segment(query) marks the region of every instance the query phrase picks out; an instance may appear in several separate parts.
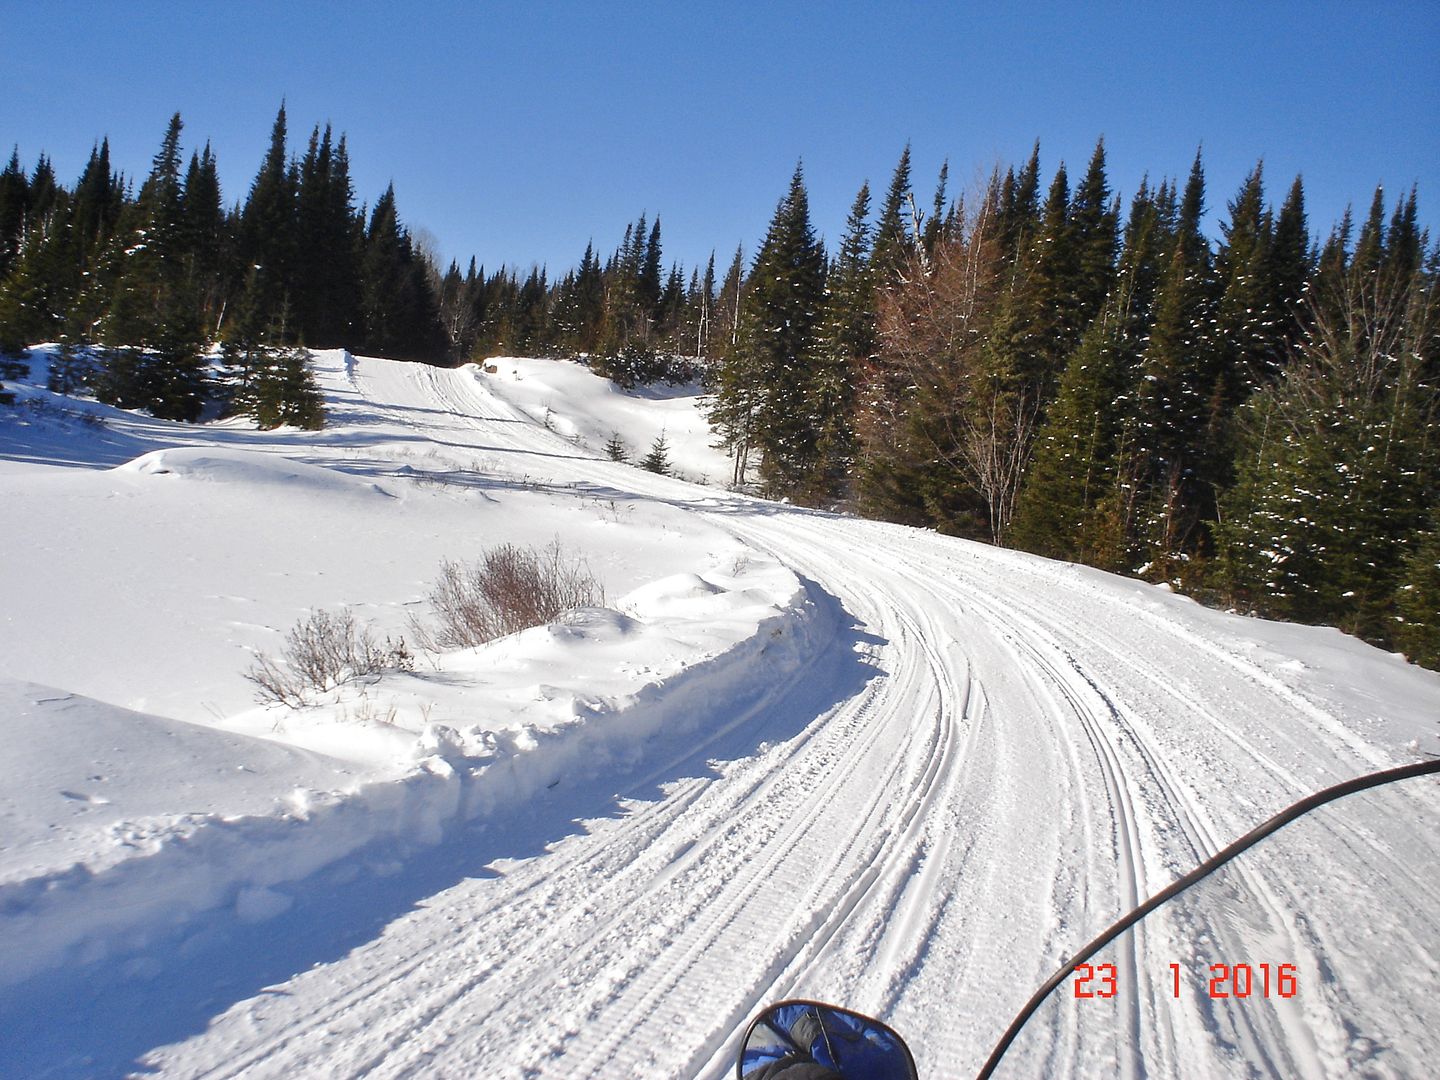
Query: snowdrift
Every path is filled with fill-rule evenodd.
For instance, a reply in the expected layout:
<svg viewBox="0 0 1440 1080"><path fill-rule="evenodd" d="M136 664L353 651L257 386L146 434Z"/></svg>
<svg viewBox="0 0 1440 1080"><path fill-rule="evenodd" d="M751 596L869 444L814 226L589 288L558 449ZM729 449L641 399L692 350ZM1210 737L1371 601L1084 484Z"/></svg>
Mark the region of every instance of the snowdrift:
<svg viewBox="0 0 1440 1080"><path fill-rule="evenodd" d="M437 660L428 697L416 693L427 674L397 675L336 691L326 704L294 715L259 711L234 723L256 734L207 730L16 684L4 687L6 712L22 718L12 730L29 749L4 761L6 835L18 840L0 864L0 986L12 986L49 969L142 951L176 935L199 913L230 909L239 921L260 921L286 912L307 877L380 841L397 841L401 850L439 843L448 828L508 808L573 777L644 764L648 748L662 735L690 737L732 722L803 668L835 631L805 585L778 563L757 559L706 575L684 574L643 587L608 609L585 609L558 623ZM106 807L112 799L78 793L62 774L94 756L75 752L98 742L122 746L129 768L123 784L136 809L158 811L129 818L117 810L87 824L82 839L58 845L46 829L10 830L13 821L47 822L57 816L56 800ZM289 795L261 809L242 796L243 813L170 814L186 786L204 788L198 802L235 801L234 787L211 791L205 776L233 762L259 780L305 779ZM341 722L361 693L388 717L381 746L408 745L410 761L387 776L324 788L347 773L336 749L374 767L373 725ZM198 456L169 454L170 467L212 469ZM41 868L59 854L76 858L69 866ZM283 742L327 746L328 757ZM102 789L108 778L95 771L88 787ZM534 684L536 670L548 671L551 682ZM467 724L458 718L467 711L482 718Z"/></svg>

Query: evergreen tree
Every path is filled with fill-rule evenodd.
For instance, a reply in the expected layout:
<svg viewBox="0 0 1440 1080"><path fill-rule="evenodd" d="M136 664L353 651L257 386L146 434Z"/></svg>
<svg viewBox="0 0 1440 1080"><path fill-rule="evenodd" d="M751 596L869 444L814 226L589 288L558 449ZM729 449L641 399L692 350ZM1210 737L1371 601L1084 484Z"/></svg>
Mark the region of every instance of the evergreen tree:
<svg viewBox="0 0 1440 1080"><path fill-rule="evenodd" d="M392 184L375 204L365 238L362 272L364 334L365 348L377 355L437 362L443 358L445 349L438 305L423 259L415 254L409 235L399 224Z"/></svg>
<svg viewBox="0 0 1440 1080"><path fill-rule="evenodd" d="M905 222L912 202L910 146L907 144L897 165L880 211L874 234L871 261L875 274L877 287L884 288L902 275L914 250L913 240Z"/></svg>
<svg viewBox="0 0 1440 1080"><path fill-rule="evenodd" d="M1273 234L1272 219L1263 202L1262 165L1257 165L1229 206L1230 222L1221 226L1223 239L1216 256L1216 272L1219 295L1217 310L1217 336L1218 360L1225 383L1221 393L1226 411L1233 409L1258 387L1273 380L1284 364L1278 314L1271 308L1279 293L1278 283L1271 278Z"/></svg>
<svg viewBox="0 0 1440 1080"><path fill-rule="evenodd" d="M1125 568L1128 533L1133 519L1132 449L1124 441L1124 423L1141 356L1148 338L1154 296L1160 274L1160 251L1168 245L1163 194L1152 194L1144 182L1131 203L1117 276L1098 317L1090 325L1078 349L1070 357L1060 380L1057 398L1046 414L1018 502L1010 541L1019 546L1058 558L1075 558L1110 569Z"/></svg>
<svg viewBox="0 0 1440 1080"><path fill-rule="evenodd" d="M1259 392L1243 411L1246 419L1236 485L1226 498L1221 532L1229 580L1237 596L1262 612L1312 622L1327 622L1375 641L1386 642L1395 628L1390 611L1407 578L1425 578L1421 540L1432 510L1435 485L1440 479L1440 420L1436 389L1423 375L1440 352L1435 280L1424 274L1387 279L1376 270L1355 274L1318 314L1297 363L1276 384ZM1366 259L1377 269L1384 261L1384 242Z"/></svg>
<svg viewBox="0 0 1440 1080"><path fill-rule="evenodd" d="M1214 519L1215 488L1223 472L1223 388L1214 339L1214 306L1209 245L1199 228L1204 206L1204 173L1198 153L1180 202L1175 237L1158 286L1150 337L1142 360L1128 435L1143 458L1136 477L1145 516L1140 525L1140 543L1158 577L1169 577L1174 559L1201 546L1203 522Z"/></svg>
<svg viewBox="0 0 1440 1080"><path fill-rule="evenodd" d="M1037 141L1025 166L1018 175L1011 170L993 198L998 194L998 228L1006 253L1013 258L1027 250L1040 226L1039 179L1039 142Z"/></svg>
<svg viewBox="0 0 1440 1080"><path fill-rule="evenodd" d="M294 217L296 236L294 306L299 335L313 347L328 348L356 342L359 332L361 291L356 239L356 216L345 139L334 145L329 124L322 131L318 127L312 132L307 151L300 165Z"/></svg>
<svg viewBox="0 0 1440 1080"><path fill-rule="evenodd" d="M953 220L947 213L948 160L942 163L938 179L930 217L925 223L922 234L922 245L927 257L932 257L936 246L946 232L947 223Z"/></svg>
<svg viewBox="0 0 1440 1080"><path fill-rule="evenodd" d="M1070 308L1063 339L1073 346L1099 312L1114 279L1119 238L1118 214L1112 204L1105 170L1107 162L1102 138L1097 144L1086 172L1075 191L1069 208L1067 245L1074 249L1072 279L1065 298Z"/></svg>
<svg viewBox="0 0 1440 1080"><path fill-rule="evenodd" d="M116 345L138 345L152 339L168 316L178 316L183 304L184 276L181 262L184 248L182 217L183 193L179 139L183 127L179 114L174 114L135 203L126 212L121 224L126 244L114 273L119 281L104 326L106 339Z"/></svg>
<svg viewBox="0 0 1440 1080"><path fill-rule="evenodd" d="M653 322L658 318L662 292L661 270L662 258L660 220L658 215L649 232L640 261L637 279L638 300L642 310Z"/></svg>
<svg viewBox="0 0 1440 1080"><path fill-rule="evenodd" d="M17 146L13 151L8 165L0 175L0 280L1 282L17 260L21 250L29 201L29 182L21 165Z"/></svg>
<svg viewBox="0 0 1440 1080"><path fill-rule="evenodd" d="M841 244L827 278L826 301L816 349L816 367L808 409L819 425L817 475L817 497L833 498L843 493L855 453L853 429L856 397L863 375L877 349L875 297L870 263L869 184L863 184L850 210Z"/></svg>
<svg viewBox="0 0 1440 1080"><path fill-rule="evenodd" d="M721 368L712 420L728 446L739 455L751 446L760 453L760 478L768 491L779 496L810 491L816 482L820 423L807 406L813 401L815 336L823 302L825 254L811 227L803 171L798 165L786 195L780 202L756 260L743 306L737 344Z"/></svg>
<svg viewBox="0 0 1440 1080"><path fill-rule="evenodd" d="M587 246L576 276L574 289L575 299L574 318L575 350L582 353L591 353L597 348L605 316L605 286L602 267L591 242Z"/></svg>
<svg viewBox="0 0 1440 1080"><path fill-rule="evenodd" d="M75 252L82 275L99 262L105 245L117 229L124 209L125 195L119 177L111 172L108 138L95 147L75 189L70 227Z"/></svg>
<svg viewBox="0 0 1440 1080"><path fill-rule="evenodd" d="M1275 222L1268 275L1275 293L1268 300L1276 322L1275 338L1278 344L1282 366L1301 337L1305 323L1303 302L1307 286L1315 271L1314 259L1305 208L1302 178L1297 175Z"/></svg>
<svg viewBox="0 0 1440 1080"><path fill-rule="evenodd" d="M198 306L202 326L216 330L227 295L227 263L232 261L228 225L223 207L216 162L208 142L201 155L192 155L184 186L181 209L180 259L183 263L184 289Z"/></svg>
<svg viewBox="0 0 1440 1080"><path fill-rule="evenodd" d="M1440 670L1440 527L1433 526L1417 536L1403 564L1396 596L1393 640L1411 662L1435 670ZM1437 520L1436 511L1432 511L1431 521Z"/></svg>
<svg viewBox="0 0 1440 1080"><path fill-rule="evenodd" d="M286 111L283 102L272 127L270 146L253 183L240 220L240 253L243 265L249 269L250 304L267 335L282 341L292 336L291 318L294 304L292 289L297 251L296 209L298 177L288 160Z"/></svg>
<svg viewBox="0 0 1440 1080"><path fill-rule="evenodd" d="M629 453L618 431L614 431L605 446L605 451L610 460L622 463L627 462L629 458Z"/></svg>
<svg viewBox="0 0 1440 1080"><path fill-rule="evenodd" d="M671 465L669 455L669 445L663 430L655 439L646 455L641 462L641 467L647 470L660 475L670 475Z"/></svg>
<svg viewBox="0 0 1440 1080"><path fill-rule="evenodd" d="M267 430L282 426L291 426L309 430L320 430L324 421L323 398L310 370L308 354L304 348L292 347L263 347L244 403L245 411L253 413L258 429Z"/></svg>
<svg viewBox="0 0 1440 1080"><path fill-rule="evenodd" d="M68 395L73 394L90 381L92 370L90 359L80 346L67 336L59 342L59 347L51 362L46 387L53 392Z"/></svg>
<svg viewBox="0 0 1440 1080"><path fill-rule="evenodd" d="M717 294L715 304L716 317L712 321L707 341L707 354L715 360L720 361L727 357L737 344L746 281L743 248L738 246Z"/></svg>

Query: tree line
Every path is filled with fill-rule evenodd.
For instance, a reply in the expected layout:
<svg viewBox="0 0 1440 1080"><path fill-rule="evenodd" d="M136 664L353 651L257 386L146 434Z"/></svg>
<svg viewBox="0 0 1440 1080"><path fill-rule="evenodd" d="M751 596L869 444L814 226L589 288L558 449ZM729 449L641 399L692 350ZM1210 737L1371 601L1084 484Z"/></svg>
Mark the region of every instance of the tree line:
<svg viewBox="0 0 1440 1080"><path fill-rule="evenodd" d="M369 207L355 205L346 138L316 125L302 155L291 152L283 104L274 122L269 148L242 203L225 206L214 155L208 144L183 162L181 116L172 116L149 173L138 187L112 169L108 139L98 142L74 187L62 185L45 155L27 174L16 150L0 177L0 354L17 355L31 344L51 340L64 346L61 385L88 384L103 401L177 419L194 419L217 391L249 411L294 412L292 397L304 389L293 347L332 348L434 363L460 363L502 353L582 357L623 384L693 375L699 358L712 354L722 332L721 305L734 309L744 269L738 250L724 281L717 281L713 256L702 272L663 262L660 221L642 214L607 258L588 245L578 267L552 279L544 267L483 269L475 260L440 271L425 248L401 223L392 186ZM225 348L230 386L216 386L202 354L217 341ZM103 343L98 365L86 359Z"/></svg>
<svg viewBox="0 0 1440 1080"><path fill-rule="evenodd" d="M1267 200L1262 164L1242 180L1213 243L1200 228L1208 193L1198 153L1184 181L1144 182L1126 205L1109 188L1103 140L1075 184L1063 165L1042 185L1038 145L1024 166L996 172L970 203L947 198L943 169L934 199L921 206L912 189L908 147L872 220L868 184L859 191L837 251L829 256L812 229L802 169L797 168L745 281L734 336L716 355L712 422L736 458L736 478L774 497L836 507L1137 575L1256 613L1334 625L1433 666L1440 664L1440 348L1436 298L1440 251L1419 227L1414 189L1388 204L1378 188L1363 220L1346 215L1319 245L1311 237L1298 176L1277 208Z"/></svg>
<svg viewBox="0 0 1440 1080"><path fill-rule="evenodd" d="M441 278L440 301L451 353L457 362L502 354L582 358L595 370L626 386L663 379L687 379L696 376L705 360L716 355L730 330L744 275L743 255L738 250L723 280L717 280L713 254L704 269L686 272L681 264L663 265L660 218L649 221L644 213L625 229L620 245L603 259L591 241L586 247L577 267L552 280L543 267L534 267L523 277L507 266L489 275L472 260L464 273L453 262Z"/></svg>
<svg viewBox="0 0 1440 1080"><path fill-rule="evenodd" d="M224 206L212 148L182 156L180 114L172 116L148 174L138 187L112 169L108 140L99 141L74 187L61 185L44 155L27 174L15 152L0 177L0 352L14 357L33 343L52 341L62 346L51 380L66 392L84 382L102 401L172 419L195 420L217 395L269 422L318 423L318 396L308 381L299 347L341 347L434 362L448 359L433 268L400 222L392 187L368 207L356 207L346 140L316 126L302 155L291 154L283 104L273 125L269 148L242 205ZM215 342L222 343L227 366L219 384L204 353Z"/></svg>

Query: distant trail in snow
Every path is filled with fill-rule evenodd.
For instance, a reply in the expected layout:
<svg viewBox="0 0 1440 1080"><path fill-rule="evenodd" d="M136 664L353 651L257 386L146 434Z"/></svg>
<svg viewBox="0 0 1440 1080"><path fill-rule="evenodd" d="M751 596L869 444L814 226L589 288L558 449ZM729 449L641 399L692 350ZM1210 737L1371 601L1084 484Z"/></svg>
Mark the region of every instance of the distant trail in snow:
<svg viewBox="0 0 1440 1080"><path fill-rule="evenodd" d="M805 668L755 690L712 734L656 743L641 766L608 774L615 787L557 788L543 813L585 821L540 852L450 884L334 959L218 1009L205 1031L145 1053L142 1064L162 1076L726 1077L742 1023L765 1002L793 994L831 1000L884 1017L908 1038L925 1077L973 1074L1017 1008L1066 955L1126 910L1304 792L1411 756L1440 714L1440 680L1335 634L1239 620L1109 575L909 529L777 506L615 465L543 428L479 374L360 359L341 373L346 409L400 424L441 470L489 459L518 481L565 494L673 504L791 567L836 623ZM1052 1001L1012 1049L1009 1074L1061 1076L1422 1075L1440 1055L1440 788L1420 783L1353 803L1270 842L1200 895L1161 911L1116 947L1117 998ZM1298 964L1298 997L1215 1001L1203 991L1211 964ZM1170 964L1182 965L1182 994L1172 994Z"/></svg>

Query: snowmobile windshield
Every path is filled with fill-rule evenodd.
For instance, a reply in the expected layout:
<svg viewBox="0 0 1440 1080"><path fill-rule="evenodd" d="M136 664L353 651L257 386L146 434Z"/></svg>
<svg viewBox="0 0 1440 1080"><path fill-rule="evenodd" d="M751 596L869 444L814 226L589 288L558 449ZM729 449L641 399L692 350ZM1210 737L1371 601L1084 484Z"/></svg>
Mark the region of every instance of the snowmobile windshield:
<svg viewBox="0 0 1440 1080"><path fill-rule="evenodd" d="M914 1080L916 1074L910 1054L902 1039L884 1024L855 1012L811 1001L784 1001L771 1006L753 1022L744 1040L737 1072L742 1079L786 1075L786 1065L812 1065L818 1067L803 1075L830 1075L846 1080Z"/></svg>
<svg viewBox="0 0 1440 1080"><path fill-rule="evenodd" d="M1440 913L1430 901L1440 868L1440 786L1429 776L1352 795L1300 817L1155 910L1080 966L1030 1018L995 1071L995 1077L1168 1076L1431 1076L1440 1057L1440 990L1435 966L1440 953ZM1085 883L1094 926L1059 936L1036 970L1037 984L1092 932L1186 868L1134 860L1133 880ZM1182 831L1198 863L1218 848L1221 833L1191 806L1182 814L1177 803L1171 828Z"/></svg>

